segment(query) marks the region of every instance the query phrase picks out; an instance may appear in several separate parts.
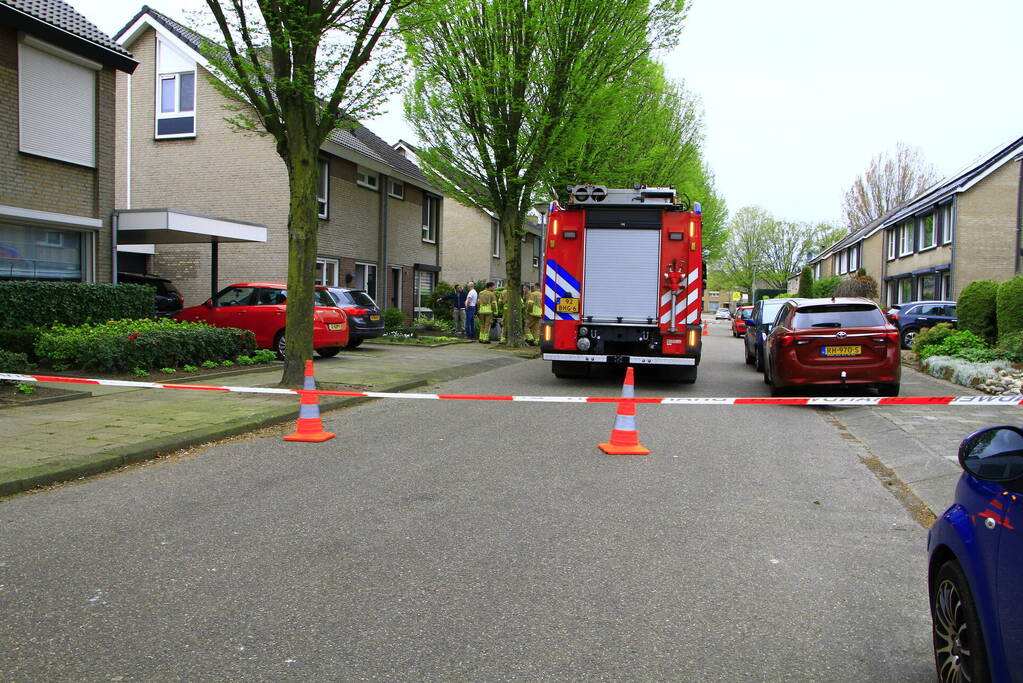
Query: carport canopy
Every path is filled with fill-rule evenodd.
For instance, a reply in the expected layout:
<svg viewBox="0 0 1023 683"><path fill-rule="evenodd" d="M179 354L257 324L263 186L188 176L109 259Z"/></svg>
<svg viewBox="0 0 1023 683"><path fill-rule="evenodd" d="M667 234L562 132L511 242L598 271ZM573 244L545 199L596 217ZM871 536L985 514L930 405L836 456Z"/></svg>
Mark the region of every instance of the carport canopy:
<svg viewBox="0 0 1023 683"><path fill-rule="evenodd" d="M173 209L129 209L115 211L114 230L114 256L116 265L116 245L174 244L187 243L209 243L211 247L211 297L218 291L218 244L223 243L265 243L267 239L267 230L265 226L247 222L214 217ZM115 264L114 275L116 280L117 268Z"/></svg>

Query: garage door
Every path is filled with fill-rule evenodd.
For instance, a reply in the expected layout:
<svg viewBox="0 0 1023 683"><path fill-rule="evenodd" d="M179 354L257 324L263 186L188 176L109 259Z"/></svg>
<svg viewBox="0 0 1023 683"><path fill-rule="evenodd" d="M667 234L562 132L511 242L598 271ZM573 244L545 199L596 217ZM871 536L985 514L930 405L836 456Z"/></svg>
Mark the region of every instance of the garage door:
<svg viewBox="0 0 1023 683"><path fill-rule="evenodd" d="M582 302L584 320L592 317L594 321L616 322L619 317L625 322L646 323L649 319L657 321L658 277L660 245L660 230L615 229L587 229L585 245L585 275Z"/></svg>

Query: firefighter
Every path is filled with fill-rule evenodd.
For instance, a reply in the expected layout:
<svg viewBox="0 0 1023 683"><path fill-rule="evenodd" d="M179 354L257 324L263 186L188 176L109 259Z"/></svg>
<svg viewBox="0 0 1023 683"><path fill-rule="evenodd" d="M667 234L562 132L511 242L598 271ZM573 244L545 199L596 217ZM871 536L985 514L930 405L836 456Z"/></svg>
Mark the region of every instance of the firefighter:
<svg viewBox="0 0 1023 683"><path fill-rule="evenodd" d="M539 340L539 332L540 322L543 312L543 308L542 295L537 284L533 284L527 300L524 306L526 325L526 331L525 336L527 344L532 345L536 345Z"/></svg>
<svg viewBox="0 0 1023 683"><path fill-rule="evenodd" d="M490 344L489 336L494 317L497 312L497 298L494 292L494 282L487 282L485 290L479 294L477 302L477 313L479 320L480 327L479 336L479 342L485 344Z"/></svg>
<svg viewBox="0 0 1023 683"><path fill-rule="evenodd" d="M506 286L498 296L501 331L500 340L502 344L506 343L506 339L508 332L510 293L510 289Z"/></svg>

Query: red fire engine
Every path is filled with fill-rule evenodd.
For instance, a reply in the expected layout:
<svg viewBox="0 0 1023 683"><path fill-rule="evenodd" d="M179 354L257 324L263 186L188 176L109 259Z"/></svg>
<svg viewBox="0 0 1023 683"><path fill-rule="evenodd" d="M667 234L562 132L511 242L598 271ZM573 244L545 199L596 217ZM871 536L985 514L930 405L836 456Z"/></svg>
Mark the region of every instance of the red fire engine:
<svg viewBox="0 0 1023 683"><path fill-rule="evenodd" d="M688 383L695 382L701 353L701 315L704 281L700 205L678 202L674 188L656 188L612 189L591 185L570 186L567 206L551 205L546 238L544 308L540 346L544 359L552 361L552 372L559 377L585 377L594 363L608 363L660 366L663 378Z"/></svg>

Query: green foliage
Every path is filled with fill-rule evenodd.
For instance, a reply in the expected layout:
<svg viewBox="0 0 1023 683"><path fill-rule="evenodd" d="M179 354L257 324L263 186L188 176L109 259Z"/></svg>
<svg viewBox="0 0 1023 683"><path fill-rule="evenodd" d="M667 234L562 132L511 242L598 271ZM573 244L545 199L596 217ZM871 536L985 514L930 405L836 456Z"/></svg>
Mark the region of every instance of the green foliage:
<svg viewBox="0 0 1023 683"><path fill-rule="evenodd" d="M252 353L255 344L253 334L249 331L230 328L216 328L202 323L180 322L164 319L150 320L118 320L100 324L86 324L73 327L58 325L42 332L36 347L36 352L40 358L49 361L56 369L58 365L107 372L126 372L136 368L147 369L182 366L233 357L239 353Z"/></svg>
<svg viewBox="0 0 1023 683"><path fill-rule="evenodd" d="M266 349L258 349L252 357L258 363L271 363L277 361L277 356L273 351Z"/></svg>
<svg viewBox="0 0 1023 683"><path fill-rule="evenodd" d="M968 330L992 343L995 339L997 327L996 322L996 305L998 290L998 284L990 280L979 280L971 283L964 288L960 294L957 304L958 329Z"/></svg>
<svg viewBox="0 0 1023 683"><path fill-rule="evenodd" d="M382 314L385 326L385 329L391 330L403 325L404 321L404 314L400 309L394 308L389 308L384 310Z"/></svg>
<svg viewBox="0 0 1023 683"><path fill-rule="evenodd" d="M979 350L988 351L986 340L967 330L956 330L949 334L937 345L925 345L919 346L914 342L914 349L922 361L932 356L948 356L966 358L962 354L971 350Z"/></svg>
<svg viewBox="0 0 1023 683"><path fill-rule="evenodd" d="M28 373L35 367L29 360L27 354L0 349L0 372L9 373Z"/></svg>
<svg viewBox="0 0 1023 683"><path fill-rule="evenodd" d="M839 276L829 276L816 281L813 286L813 298L822 298L834 296L834 292L843 279Z"/></svg>
<svg viewBox="0 0 1023 683"><path fill-rule="evenodd" d="M451 321L453 318L453 306L451 301L445 300L440 300L441 297L447 296L453 292L453 285L443 281L439 281L434 289L433 296L434 300L430 305L436 318Z"/></svg>
<svg viewBox="0 0 1023 683"><path fill-rule="evenodd" d="M20 383L16 385L16 387L18 392L25 395L30 395L36 392L37 388L35 384Z"/></svg>
<svg viewBox="0 0 1023 683"><path fill-rule="evenodd" d="M997 333L999 338L1023 329L1023 276L1017 276L998 285L996 297L996 311Z"/></svg>
<svg viewBox="0 0 1023 683"><path fill-rule="evenodd" d="M146 377L150 375L149 371L143 368L139 367L134 367L131 372L137 377Z"/></svg>
<svg viewBox="0 0 1023 683"><path fill-rule="evenodd" d="M938 346L949 336L955 332L955 328L949 323L940 323L928 328L924 328L919 331L914 338L912 350L918 354L924 346Z"/></svg>
<svg viewBox="0 0 1023 683"><path fill-rule="evenodd" d="M863 297L876 300L878 297L878 284L874 279L868 276L862 276L858 275L851 278L844 279L834 288L832 296L841 297Z"/></svg>
<svg viewBox="0 0 1023 683"><path fill-rule="evenodd" d="M160 372L166 374L174 374L176 373L176 369L172 367L162 367L164 368L160 368Z"/></svg>
<svg viewBox="0 0 1023 683"><path fill-rule="evenodd" d="M187 372L195 372L199 369L196 365L187 364L183 366L183 370Z"/></svg>
<svg viewBox="0 0 1023 683"><path fill-rule="evenodd" d="M812 270L809 266L805 266L802 270L800 276L797 296L801 298L812 298L814 281Z"/></svg>
<svg viewBox="0 0 1023 683"><path fill-rule="evenodd" d="M247 355L240 355L235 358L236 363L241 366L249 366L255 364L256 361L251 357Z"/></svg>
<svg viewBox="0 0 1023 683"><path fill-rule="evenodd" d="M64 283L40 281L2 281L0 285L0 328L15 329L26 327L47 327L55 324L70 325L124 318L146 318L155 315L154 288L148 285L120 284Z"/></svg>
<svg viewBox="0 0 1023 683"><path fill-rule="evenodd" d="M225 359L219 363L220 366L225 367L231 367L235 364L233 360L229 359Z"/></svg>
<svg viewBox="0 0 1023 683"><path fill-rule="evenodd" d="M201 362L201 367L209 369L219 367L219 363L211 360Z"/></svg>
<svg viewBox="0 0 1023 683"><path fill-rule="evenodd" d="M34 349L41 330L35 327L29 327L20 329L0 329L0 349L25 354L31 359L35 359L35 353Z"/></svg>
<svg viewBox="0 0 1023 683"><path fill-rule="evenodd" d="M1004 335L999 338L998 347L1006 353L1006 358L1014 362L1023 362L1023 330Z"/></svg>

